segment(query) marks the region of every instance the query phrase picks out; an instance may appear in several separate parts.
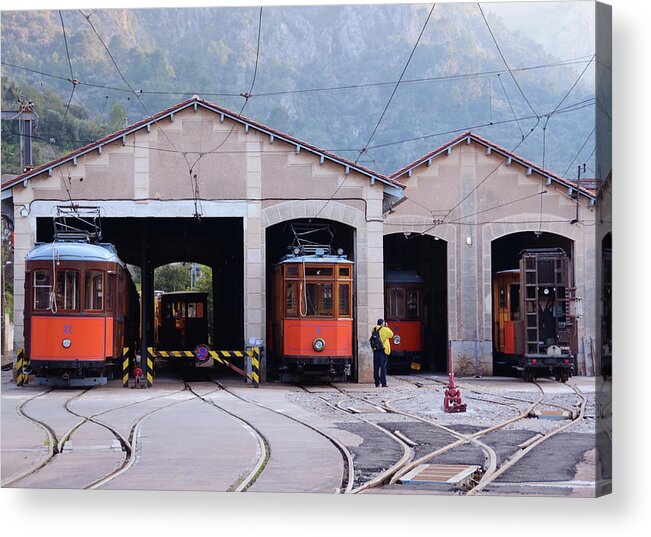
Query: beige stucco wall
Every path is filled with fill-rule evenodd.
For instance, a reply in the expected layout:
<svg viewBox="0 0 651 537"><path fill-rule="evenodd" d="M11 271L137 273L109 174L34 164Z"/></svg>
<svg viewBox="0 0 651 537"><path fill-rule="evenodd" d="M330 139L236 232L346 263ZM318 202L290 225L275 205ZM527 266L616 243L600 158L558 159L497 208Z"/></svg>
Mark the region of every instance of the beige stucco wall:
<svg viewBox="0 0 651 537"><path fill-rule="evenodd" d="M370 184L369 178L352 171L346 176L344 167L333 163L260 132L242 126L200 107L195 111L189 108L137 132L53 170L52 176L46 172L13 189L16 231L15 269L15 341L17 346L23 346L24 257L35 242L37 217L55 215L57 204L73 201L88 201L101 207L102 215L142 217L193 216L194 208L190 168L197 177L204 217L239 216L244 221L244 343L251 338L266 340L265 229L277 223L299 218L319 217L346 224L354 228L357 269L357 288L358 379L364 382L372 380L372 359L367 341L371 326L369 320L382 316L383 305L382 264L382 183ZM19 216L22 205L29 209L28 217ZM336 193L335 200L327 202Z"/></svg>
<svg viewBox="0 0 651 537"><path fill-rule="evenodd" d="M595 210L582 200L580 208L580 224L569 224L575 216L576 202L566 196L566 189L546 184L546 179L535 173L527 175L528 169L515 163L507 164L505 158L476 143L462 142L431 161L431 165L424 164L413 170L411 177L404 176L398 179L408 186L404 192L408 199L387 217L384 234L400 232L424 233L448 241L448 337L451 341L455 373L475 374L475 352L479 353L480 375L492 374L491 242L508 234L524 231L541 231L561 235L574 241L574 264L577 286L577 296L582 297L584 314L579 323L579 372L586 368L582 338L595 338L596 320L594 313L596 277L595 256ZM446 223L432 227L434 218L445 217ZM548 190L543 196L541 209L541 190ZM471 246L466 245L470 236Z"/></svg>
<svg viewBox="0 0 651 537"><path fill-rule="evenodd" d="M580 224L569 224L575 213L575 201L567 197L565 188L546 184L544 178L517 164L506 164L504 158L476 143L462 143L414 170L412 176L399 178L407 185L406 200L384 219L382 212L384 186L352 171L347 176L344 168L258 131L250 129L199 107L197 111L189 108L125 138L77 159L13 189L15 212L15 345L23 345L24 257L35 242L37 216L54 216L56 205L70 200L93 202L101 207L105 216L155 217L160 216L192 217L194 210L190 169L197 177L205 217L240 216L244 223L244 272L245 338L266 339L265 236L267 227L294 219L320 217L353 227L356 263L356 325L359 381L372 380L372 356L366 339L375 319L383 316L383 235L402 232L423 233L447 241L448 328L457 373L474 373L475 351L479 351L482 376L492 373L491 276L491 241L511 233L538 230L564 236L574 241L574 263L578 296L582 297L584 314L579 323L579 371L591 371L584 358L582 340L597 337L596 259L600 252L595 244L595 209L581 200ZM432 227L433 219L445 216L446 223ZM30 210L27 218L19 215L23 206ZM472 246L466 246L466 238L471 236Z"/></svg>

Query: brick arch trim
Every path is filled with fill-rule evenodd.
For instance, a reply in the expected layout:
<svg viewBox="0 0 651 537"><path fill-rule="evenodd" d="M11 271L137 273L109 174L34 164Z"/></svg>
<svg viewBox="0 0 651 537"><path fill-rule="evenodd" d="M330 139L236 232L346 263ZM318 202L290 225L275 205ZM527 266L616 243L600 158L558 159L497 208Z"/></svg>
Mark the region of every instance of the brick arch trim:
<svg viewBox="0 0 651 537"><path fill-rule="evenodd" d="M365 217L364 212L351 206L332 201L328 202L326 206L324 201L306 200L294 200L273 205L262 210L262 222L263 228L268 228L276 224L296 219L309 218L315 218L318 213L318 218L337 222L348 225L354 228L358 229L365 226Z"/></svg>

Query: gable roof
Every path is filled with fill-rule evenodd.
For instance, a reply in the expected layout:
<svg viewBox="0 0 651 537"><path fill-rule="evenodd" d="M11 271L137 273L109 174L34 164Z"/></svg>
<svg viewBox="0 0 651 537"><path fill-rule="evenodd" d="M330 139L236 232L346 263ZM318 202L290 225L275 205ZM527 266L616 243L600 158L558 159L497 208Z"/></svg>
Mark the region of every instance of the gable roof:
<svg viewBox="0 0 651 537"><path fill-rule="evenodd" d="M41 174L45 172L51 175L54 168L62 165L90 152L100 150L103 146L125 138L129 135L142 129L151 129L152 124L156 123L175 114L192 107L196 110L200 107L220 115L222 119L228 118L241 124L247 129L252 128L275 139L283 141L296 147L298 152L303 149L321 158L321 162L330 161L345 168L346 172L354 171L368 177L372 185L376 180L388 186L403 190L405 186L383 174L301 140L232 111L209 102L195 95L193 97L122 129L30 170L2 181L1 189L4 191Z"/></svg>
<svg viewBox="0 0 651 537"><path fill-rule="evenodd" d="M526 168L528 176L535 172L551 181L573 190L577 191L577 183L562 177L533 163L502 147L470 131L467 131L434 150L424 155L390 175L389 178L395 181L401 177L406 175L410 177L414 169L426 163L431 163L431 160L446 152L450 151L454 147L464 142L468 143L474 142L507 158L508 163L514 162ZM595 198L595 192L585 187L578 188L580 194L588 198L594 202Z"/></svg>

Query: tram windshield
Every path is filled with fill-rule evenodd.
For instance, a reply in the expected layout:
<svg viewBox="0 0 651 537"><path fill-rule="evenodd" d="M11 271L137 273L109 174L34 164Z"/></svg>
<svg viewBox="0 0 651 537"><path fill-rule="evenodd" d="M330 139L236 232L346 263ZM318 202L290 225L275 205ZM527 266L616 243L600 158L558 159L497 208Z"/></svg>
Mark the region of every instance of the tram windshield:
<svg viewBox="0 0 651 537"><path fill-rule="evenodd" d="M333 283L306 283L306 298L307 308L306 315L311 316L323 316L330 317L334 315L333 298Z"/></svg>

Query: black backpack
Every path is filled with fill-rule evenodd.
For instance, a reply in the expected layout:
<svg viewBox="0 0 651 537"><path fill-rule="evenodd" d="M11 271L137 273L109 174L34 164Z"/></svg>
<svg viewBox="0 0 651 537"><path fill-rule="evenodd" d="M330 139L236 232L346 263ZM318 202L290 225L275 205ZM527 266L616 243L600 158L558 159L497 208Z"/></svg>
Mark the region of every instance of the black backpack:
<svg viewBox="0 0 651 537"><path fill-rule="evenodd" d="M374 328L371 336L369 340L371 347L373 351L377 351L384 350L384 346L382 343L379 331L380 329Z"/></svg>

